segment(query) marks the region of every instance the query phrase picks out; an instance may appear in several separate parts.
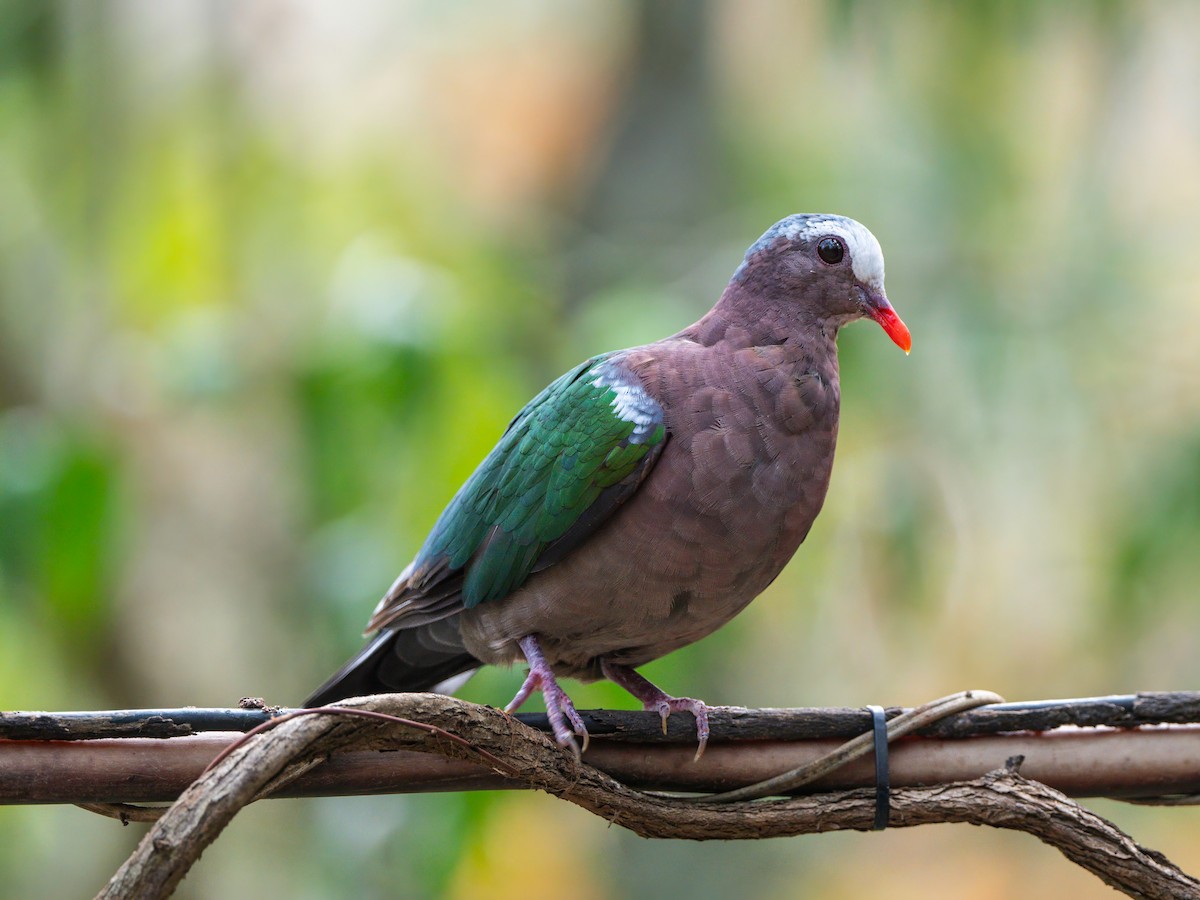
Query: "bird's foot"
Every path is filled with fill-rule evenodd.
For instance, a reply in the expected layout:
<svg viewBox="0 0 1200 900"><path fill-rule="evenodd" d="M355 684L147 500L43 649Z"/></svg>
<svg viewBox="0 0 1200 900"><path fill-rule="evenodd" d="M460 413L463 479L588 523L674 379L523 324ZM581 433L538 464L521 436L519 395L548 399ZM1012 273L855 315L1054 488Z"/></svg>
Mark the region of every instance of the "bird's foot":
<svg viewBox="0 0 1200 900"><path fill-rule="evenodd" d="M571 750L578 760L588 746L589 738L587 730L572 701L558 683L534 636L528 635L520 640L519 644L529 665L529 673L515 697L505 708L506 713L514 712L537 690L541 691L556 741L562 746ZM582 739L582 749L576 740L576 736Z"/></svg>
<svg viewBox="0 0 1200 900"><path fill-rule="evenodd" d="M690 698L677 698L666 693L630 667L601 660L601 669L606 678L621 686L641 702L646 710L658 712L661 718L663 733L667 731L667 720L672 712L683 711L692 713L695 720L698 745L694 760L699 760L705 751L709 737L708 706L701 700Z"/></svg>
<svg viewBox="0 0 1200 900"><path fill-rule="evenodd" d="M646 701L645 706L648 710L652 709L658 711L661 718L663 734L667 732L667 721L671 713L676 711L691 712L695 718L698 744L694 760L699 760L706 748L709 737L708 707L703 701L693 698L669 696L664 693L661 698L652 703Z"/></svg>

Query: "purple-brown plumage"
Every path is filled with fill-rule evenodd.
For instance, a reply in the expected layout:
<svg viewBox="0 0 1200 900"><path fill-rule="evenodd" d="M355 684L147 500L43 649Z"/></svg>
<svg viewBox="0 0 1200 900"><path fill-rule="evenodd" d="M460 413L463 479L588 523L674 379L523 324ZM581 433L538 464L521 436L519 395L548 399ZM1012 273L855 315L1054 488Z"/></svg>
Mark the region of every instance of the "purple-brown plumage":
<svg viewBox="0 0 1200 900"><path fill-rule="evenodd" d="M534 562L523 581L500 599L475 605L446 602L458 587L443 561L432 580L409 567L389 592L372 620L384 628L368 647L310 699L310 706L356 693L433 687L435 682L485 663L530 662L530 676L512 708L535 690L543 690L559 742L571 746L583 727L554 676L613 679L663 716L682 708L695 713L702 747L708 731L702 702L668 697L631 669L695 641L727 622L768 586L802 543L821 508L829 483L838 428L839 390L836 339L840 326L865 315L874 318L907 352L909 335L883 294L883 257L871 233L854 221L834 216L792 216L773 226L751 249L715 307L699 321L671 338L604 357L605 377L645 400L641 408L620 415L660 415L667 439L633 471L592 520L570 550L543 567Z"/></svg>
<svg viewBox="0 0 1200 900"><path fill-rule="evenodd" d="M826 351L797 342L767 344L780 336L763 329L705 321L669 340L629 352L624 363L662 404L669 439L658 462L634 496L581 549L553 567L535 575L501 604L482 605L462 615L463 644L479 659L495 664L519 659L518 638L535 633L556 674L596 679L601 659L636 667L707 635L736 614L772 581L803 539L821 507L829 481L838 421L837 363L830 338ZM778 407L803 409L805 413L780 421Z"/></svg>

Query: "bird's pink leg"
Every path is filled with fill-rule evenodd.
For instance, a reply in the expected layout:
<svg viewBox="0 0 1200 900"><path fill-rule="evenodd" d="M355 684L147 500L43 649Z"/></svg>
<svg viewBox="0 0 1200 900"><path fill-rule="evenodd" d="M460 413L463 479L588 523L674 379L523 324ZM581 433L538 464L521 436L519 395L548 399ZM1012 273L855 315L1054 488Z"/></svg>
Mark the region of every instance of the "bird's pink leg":
<svg viewBox="0 0 1200 900"><path fill-rule="evenodd" d="M698 748L694 759L699 760L706 748L709 736L708 706L702 701L691 698L676 698L667 694L631 667L612 663L601 659L601 669L606 678L621 686L641 702L647 711L657 711L661 718L664 735L666 733L667 721L671 713L677 711L691 712L695 718Z"/></svg>
<svg viewBox="0 0 1200 900"><path fill-rule="evenodd" d="M544 656L534 635L528 635L518 642L529 665L529 673L517 694L505 708L505 713L515 712L537 689L542 692L548 715L557 742L562 746L571 749L578 759L582 752L574 736L582 737L583 751L587 749L589 737L585 726L568 695L559 685L550 666Z"/></svg>

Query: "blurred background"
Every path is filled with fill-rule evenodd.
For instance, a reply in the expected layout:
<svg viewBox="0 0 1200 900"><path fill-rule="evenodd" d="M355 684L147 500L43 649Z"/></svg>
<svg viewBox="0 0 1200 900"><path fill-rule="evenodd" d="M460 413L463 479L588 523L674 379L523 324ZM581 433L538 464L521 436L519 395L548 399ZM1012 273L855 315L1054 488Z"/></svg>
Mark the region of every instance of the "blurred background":
<svg viewBox="0 0 1200 900"><path fill-rule="evenodd" d="M356 649L369 611L514 412L550 379L589 354L660 338L695 320L714 302L745 249L772 222L794 211L836 211L866 222L886 249L889 295L915 336L909 359L869 323L842 334L842 439L826 510L786 573L730 627L645 669L666 690L739 706L914 704L963 688L990 688L1013 700L1198 687L1200 651L1200 12L1195 3L569 2L468 3L310 0L49 2L0 0L0 709L65 709L233 705L246 694L293 705ZM1108 889L1029 837L955 826L721 845L642 841L549 796L516 793L263 802L243 812L185 881L179 897L560 897L566 884L577 898L858 897L886 888L887 897L1110 897ZM143 833L71 808L1 808L0 881L13 896L91 896ZM1200 810L1140 810L1098 800L1093 806L1194 873L1200 869ZM463 694L498 706L516 691L520 671L485 671ZM619 688L570 685L579 706L632 706Z"/></svg>

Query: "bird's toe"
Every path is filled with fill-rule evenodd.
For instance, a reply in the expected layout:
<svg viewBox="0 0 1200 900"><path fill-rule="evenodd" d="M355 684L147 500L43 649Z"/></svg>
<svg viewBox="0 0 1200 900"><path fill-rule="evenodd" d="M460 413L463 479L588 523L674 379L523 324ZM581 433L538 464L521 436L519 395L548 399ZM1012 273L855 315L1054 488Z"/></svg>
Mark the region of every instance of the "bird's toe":
<svg viewBox="0 0 1200 900"><path fill-rule="evenodd" d="M667 719L672 712L690 712L694 716L698 746L694 759L699 761L706 749L710 734L709 723L708 706L701 700L683 697L665 697L656 704L662 720L664 734L666 733Z"/></svg>
<svg viewBox="0 0 1200 900"><path fill-rule="evenodd" d="M577 758L588 748L589 735L584 723L567 694L556 684L543 686L543 693L549 717L558 743L571 750ZM582 748L576 740L576 735L582 740Z"/></svg>

